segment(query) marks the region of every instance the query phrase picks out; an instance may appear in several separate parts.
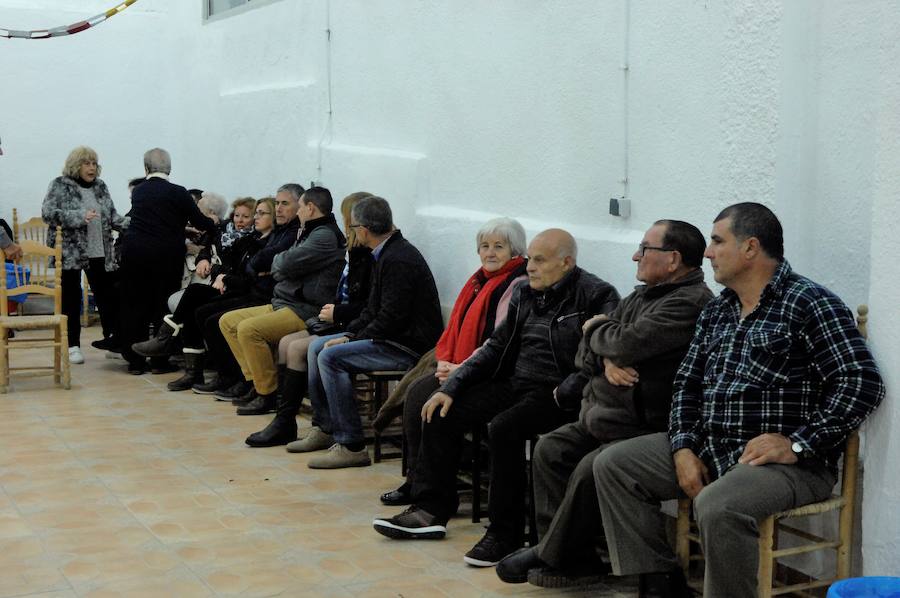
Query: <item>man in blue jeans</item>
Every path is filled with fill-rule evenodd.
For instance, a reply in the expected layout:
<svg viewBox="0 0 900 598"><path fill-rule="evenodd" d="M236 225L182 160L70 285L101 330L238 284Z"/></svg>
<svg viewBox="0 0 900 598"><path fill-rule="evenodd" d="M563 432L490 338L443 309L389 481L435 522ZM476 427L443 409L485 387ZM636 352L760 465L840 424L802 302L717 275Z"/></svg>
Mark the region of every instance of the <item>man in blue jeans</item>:
<svg viewBox="0 0 900 598"><path fill-rule="evenodd" d="M330 469L370 465L361 422L353 390L353 376L357 373L375 370L405 370L416 364L422 354L435 346L443 327L437 290L431 271L419 251L394 228L391 209L387 201L379 197L368 197L355 204L351 214L351 225L360 241L371 249L375 263L367 306L356 320L349 323L346 333L320 338L309 347L309 394L317 423L303 439L290 443L286 449L290 452L307 452L329 449L327 453L313 458L308 463L309 468Z"/></svg>

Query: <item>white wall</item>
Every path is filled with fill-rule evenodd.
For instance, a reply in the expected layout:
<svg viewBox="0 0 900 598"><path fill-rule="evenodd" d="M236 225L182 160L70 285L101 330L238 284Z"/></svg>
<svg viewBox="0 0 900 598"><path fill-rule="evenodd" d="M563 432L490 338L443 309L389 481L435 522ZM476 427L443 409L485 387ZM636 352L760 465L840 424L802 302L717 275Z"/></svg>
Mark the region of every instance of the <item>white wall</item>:
<svg viewBox="0 0 900 598"><path fill-rule="evenodd" d="M360 188L386 196L395 208L397 222L433 263L443 301L448 304L476 263L471 235L483 220L498 214L519 216L531 234L551 225L572 229L581 245L580 262L627 293L634 282L630 257L643 231L657 218L685 218L707 232L718 210L737 200L759 200L773 207L785 223L787 255L795 268L836 290L852 307L867 301L872 307L873 346L896 392L896 311L895 223L898 186L896 32L900 26L900 4L889 0L733 0L729 1L527 0L412 2L405 0L280 0L203 24L200 0L142 0L107 23L76 36L44 41L8 41L0 59L7 86L0 98L0 134L7 155L0 158L0 214L14 206L36 214L47 184L72 146L84 142L97 148L118 204L125 204L124 181L140 172L140 153L156 144L173 151L175 181L232 195L269 195L282 182L320 180L339 197ZM882 481L900 478L890 439L898 409L891 398L874 422L865 507L867 573L900 573L889 538L900 537L900 520L895 514L900 489ZM0 1L0 27L45 27L78 20L107 8L106 0ZM632 216L624 220L607 214L608 198L622 196L626 164Z"/></svg>
<svg viewBox="0 0 900 598"><path fill-rule="evenodd" d="M143 175L142 153L155 145L172 148L176 176L186 177L178 147L180 134L172 117L183 100L176 87L183 83L177 49L181 36L169 8L172 3L151 1L137 4L103 24L76 35L43 40L4 40L0 66L5 81L0 96L0 136L5 156L0 157L0 215L8 220L15 205L25 217L39 215L41 202L51 179L60 174L68 152L77 145L89 145L98 151L103 170L102 177L110 186L114 202L121 211L127 211L126 183L130 178ZM109 0L73 1L41 0L30 2L0 2L0 27L22 30L41 29L69 24L99 14L110 7ZM189 12L199 16L199 6Z"/></svg>

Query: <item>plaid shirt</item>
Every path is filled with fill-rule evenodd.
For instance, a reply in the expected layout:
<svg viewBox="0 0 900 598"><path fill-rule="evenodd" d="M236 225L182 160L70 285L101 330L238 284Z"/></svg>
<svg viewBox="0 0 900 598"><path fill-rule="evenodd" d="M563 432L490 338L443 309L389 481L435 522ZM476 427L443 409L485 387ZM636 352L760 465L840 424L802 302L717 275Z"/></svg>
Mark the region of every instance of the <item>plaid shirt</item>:
<svg viewBox="0 0 900 598"><path fill-rule="evenodd" d="M827 289L793 272L786 260L779 265L752 312L742 320L740 299L728 288L706 306L698 320L694 337L676 376L669 430L672 451L690 447L707 465L713 478L719 477L737 462L748 440L764 433L780 433L810 450L836 471L844 439L881 403L885 390L876 366L849 308Z"/></svg>

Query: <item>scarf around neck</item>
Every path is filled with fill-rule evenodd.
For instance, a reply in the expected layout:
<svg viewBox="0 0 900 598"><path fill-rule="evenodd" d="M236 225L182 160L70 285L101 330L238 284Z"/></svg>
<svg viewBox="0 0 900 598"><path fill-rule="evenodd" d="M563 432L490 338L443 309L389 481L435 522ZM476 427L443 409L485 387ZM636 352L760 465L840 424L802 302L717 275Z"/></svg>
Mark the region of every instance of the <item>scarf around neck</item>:
<svg viewBox="0 0 900 598"><path fill-rule="evenodd" d="M221 235L221 247L224 249L232 246L234 242L246 235L252 233L255 228L251 225L244 229L237 229L232 221L229 221Z"/></svg>
<svg viewBox="0 0 900 598"><path fill-rule="evenodd" d="M481 268L465 284L457 297L448 324L436 346L436 356L438 360L459 364L469 357L482 343L492 295L525 261L523 257L518 256L513 258L500 269L494 272L488 272Z"/></svg>

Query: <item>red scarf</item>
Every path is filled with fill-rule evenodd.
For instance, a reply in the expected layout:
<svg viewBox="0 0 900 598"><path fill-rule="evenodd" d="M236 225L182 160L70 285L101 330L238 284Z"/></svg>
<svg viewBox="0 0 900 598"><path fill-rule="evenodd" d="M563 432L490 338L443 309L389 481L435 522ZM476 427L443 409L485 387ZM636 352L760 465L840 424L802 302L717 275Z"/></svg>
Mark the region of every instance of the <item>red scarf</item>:
<svg viewBox="0 0 900 598"><path fill-rule="evenodd" d="M502 268L494 272L486 272L483 267L473 275L463 287L456 300L447 326L436 346L436 359L457 364L461 363L471 355L481 344L486 325L486 319L492 294L524 260L520 255L508 261Z"/></svg>

